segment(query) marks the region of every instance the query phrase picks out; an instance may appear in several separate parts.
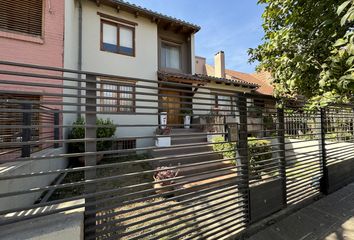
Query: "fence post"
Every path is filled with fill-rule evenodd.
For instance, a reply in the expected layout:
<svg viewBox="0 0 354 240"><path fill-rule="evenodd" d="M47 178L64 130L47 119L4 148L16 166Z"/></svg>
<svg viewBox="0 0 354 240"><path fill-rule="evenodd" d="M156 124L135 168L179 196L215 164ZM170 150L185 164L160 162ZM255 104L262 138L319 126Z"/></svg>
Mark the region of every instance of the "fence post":
<svg viewBox="0 0 354 240"><path fill-rule="evenodd" d="M60 133L59 132L59 112L58 110L54 110L54 140L59 140ZM57 142L54 143L54 148L59 148L59 143Z"/></svg>
<svg viewBox="0 0 354 240"><path fill-rule="evenodd" d="M277 135L279 144L278 149L280 150L279 154L280 162L280 176L282 180L282 188L283 192L282 193L283 207L287 207L287 203L286 176L286 168L285 147L285 132L284 109L282 108L277 108Z"/></svg>
<svg viewBox="0 0 354 240"><path fill-rule="evenodd" d="M26 128L22 128L22 134L21 132L22 141L23 143L27 142L31 140L31 127L30 129L31 123L31 118L32 114L31 112L27 112L26 110L30 110L32 109L32 105L29 103L24 103L22 106L23 110L25 110L22 115L22 125ZM31 145L29 144L23 144L22 146L21 153L21 157L30 157L31 151Z"/></svg>
<svg viewBox="0 0 354 240"><path fill-rule="evenodd" d="M320 145L321 161L321 165L323 173L323 175L320 181L320 191L324 194L328 194L329 187L328 180L328 176L327 159L325 142L326 126L326 112L324 108L321 108L320 111Z"/></svg>
<svg viewBox="0 0 354 240"><path fill-rule="evenodd" d="M237 104L239 112L239 129L238 133L239 135L237 145L238 154L239 158L239 163L241 164L242 174L242 178L245 182L244 185L246 189L246 198L248 209L248 211L246 215L246 224L249 224L251 215L250 212L251 211L250 206L250 202L249 179L249 171L248 148L248 140L247 117L247 99L244 94L238 94L237 97Z"/></svg>
<svg viewBox="0 0 354 240"><path fill-rule="evenodd" d="M97 97L96 84L96 77L91 75L87 75L86 78L88 80L86 83L86 88L95 89L93 90L86 90L86 96L85 117L85 139L92 139L85 142L85 153L96 153L91 155L85 155L85 166L96 166L97 156L96 141L95 142L96 134L96 105L95 107ZM89 236L91 237L96 235L95 231L86 231L87 227L95 226L96 224L95 217L96 219L96 207L94 204L96 200L94 197L85 198L85 205L91 204L85 207L85 237ZM85 181L96 179L96 169L85 170ZM96 186L93 182L93 184L85 184L85 194L91 194L96 192Z"/></svg>

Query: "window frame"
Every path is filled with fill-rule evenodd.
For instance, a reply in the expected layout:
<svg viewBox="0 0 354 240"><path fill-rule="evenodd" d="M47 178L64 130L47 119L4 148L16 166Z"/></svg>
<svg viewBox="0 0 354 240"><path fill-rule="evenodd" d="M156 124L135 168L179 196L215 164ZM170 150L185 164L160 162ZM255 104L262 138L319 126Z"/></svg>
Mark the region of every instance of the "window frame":
<svg viewBox="0 0 354 240"><path fill-rule="evenodd" d="M33 38L33 42L37 42L36 41L35 39L39 39L43 40L44 39L45 31L45 22L46 6L46 2L45 0L41 0L42 5L41 16L41 27L40 25L41 30L39 31L41 31L40 35L22 32L20 31L12 30L8 29L0 28L0 33L5 33L13 34L13 36L9 35L4 35L7 37L16 39L21 40L27 41L31 41L31 39L22 39L16 36L23 36L31 38ZM1 34L0 36L2 36L5 34ZM38 43L42 43L44 42L40 42Z"/></svg>
<svg viewBox="0 0 354 240"><path fill-rule="evenodd" d="M128 56L135 57L136 55L135 33L135 27L127 25L123 23L115 22L117 21L108 20L101 18L100 21L100 49L101 51L113 53ZM104 49L103 34L103 24L106 24L114 26L117 28L117 51L109 51ZM121 51L120 48L120 28L126 28L131 30L132 32L132 54L129 54Z"/></svg>
<svg viewBox="0 0 354 240"><path fill-rule="evenodd" d="M160 47L159 52L160 52L159 56L160 68L164 70L176 71L181 72L183 71L182 56L182 44L161 39ZM175 47L178 48L179 52L179 68L174 68L163 66L162 65L162 49L164 45L167 46L171 47Z"/></svg>
<svg viewBox="0 0 354 240"><path fill-rule="evenodd" d="M108 108L116 109L112 111L110 111L104 110L105 106L101 106L99 107L101 112L108 112L129 113L135 113L136 111L136 82L131 81L127 81L112 79L100 78L99 81L99 98L100 96L99 103L102 105L106 104L103 102L106 100L113 100L117 101L117 106L111 106ZM132 105L130 111L125 111L120 109L121 94L119 88L121 86L127 86L132 87L132 91L131 92L132 96L131 100L122 100L125 101L132 101ZM118 90L113 90L108 92L115 94L117 96L112 96L114 97L108 99L104 97L103 93L107 90L102 87L105 85L109 85L116 86ZM125 107L123 108L127 108L129 107Z"/></svg>
<svg viewBox="0 0 354 240"><path fill-rule="evenodd" d="M224 111L223 109L219 109L219 96L230 97L230 109L227 110L227 114L225 115L232 117L230 116L236 117L236 112L237 112L235 100L235 97L232 95L224 94L215 92L211 94L213 94L215 98L214 105L216 109L218 109L219 112L223 112ZM223 106L221 107L226 107L224 106Z"/></svg>

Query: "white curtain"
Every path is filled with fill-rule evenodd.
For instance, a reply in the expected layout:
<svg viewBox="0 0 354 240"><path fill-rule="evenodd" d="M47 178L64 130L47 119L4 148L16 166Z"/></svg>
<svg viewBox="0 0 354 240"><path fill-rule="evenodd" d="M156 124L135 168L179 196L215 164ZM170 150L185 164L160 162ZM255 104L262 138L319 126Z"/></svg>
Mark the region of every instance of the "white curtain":
<svg viewBox="0 0 354 240"><path fill-rule="evenodd" d="M103 43L109 43L107 44L117 45L117 27L112 25L103 23Z"/></svg>
<svg viewBox="0 0 354 240"><path fill-rule="evenodd" d="M133 32L132 30L128 28L120 27L120 36L119 34L120 40L120 46L122 47L133 48Z"/></svg>
<svg viewBox="0 0 354 240"><path fill-rule="evenodd" d="M163 66L162 67L177 69L180 69L180 49L179 47L163 45L161 53L162 55Z"/></svg>

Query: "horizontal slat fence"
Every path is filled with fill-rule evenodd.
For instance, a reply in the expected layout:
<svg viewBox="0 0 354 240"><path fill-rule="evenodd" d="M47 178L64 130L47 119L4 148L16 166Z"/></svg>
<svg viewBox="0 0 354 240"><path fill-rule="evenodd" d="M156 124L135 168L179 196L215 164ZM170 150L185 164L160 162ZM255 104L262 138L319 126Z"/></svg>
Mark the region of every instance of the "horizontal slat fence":
<svg viewBox="0 0 354 240"><path fill-rule="evenodd" d="M297 205L338 188L351 181L351 175L339 168L344 164L349 169L353 167L353 108L349 106L332 106L316 111L307 111L300 107L289 105L279 109L275 99L255 94L248 89L243 93L235 91L223 81L215 79L216 83L179 80L169 81L157 79L138 79L93 72L64 69L7 62L0 62L0 99L1 103L0 128L1 138L0 145L2 162L20 166L29 166L25 172L4 168L8 173L0 175L0 225L4 227L73 210L83 210L85 220L85 239L223 239L244 234L252 224L289 206ZM19 154L7 154L8 149L18 149ZM7 86L18 86L18 90L9 90ZM25 91L26 87L35 87L36 91Z"/></svg>

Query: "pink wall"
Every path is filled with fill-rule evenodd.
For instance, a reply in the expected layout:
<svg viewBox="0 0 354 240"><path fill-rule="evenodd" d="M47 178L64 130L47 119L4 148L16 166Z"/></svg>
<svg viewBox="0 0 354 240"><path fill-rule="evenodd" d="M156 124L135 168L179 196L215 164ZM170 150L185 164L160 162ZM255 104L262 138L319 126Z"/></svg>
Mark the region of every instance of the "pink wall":
<svg viewBox="0 0 354 240"><path fill-rule="evenodd" d="M42 38L25 35L26 34L5 32L0 30L0 60L39 65L55 67L63 67L64 42L64 0L43 0L44 4L44 29ZM0 74L0 94L6 94L13 95L20 90L23 94L30 93L41 96L41 101L52 102L48 104L43 104L44 106L57 109L61 109L62 105L52 105L52 103L59 103L63 100L61 96L48 96L48 93L52 93L62 95L62 88L23 86L15 84L5 84L1 83L2 80L7 80L25 82L48 83L58 86L62 86L62 80L34 78L23 77ZM7 70L23 72L27 72L58 76L62 76L62 72L45 71L26 68L22 68L2 65L0 63L0 70ZM42 128L40 131L40 138L52 138L52 134L46 133L53 130ZM40 117L40 122L45 123L44 117Z"/></svg>
<svg viewBox="0 0 354 240"><path fill-rule="evenodd" d="M44 33L42 38L29 36L19 33L13 33L5 32L0 30L0 60L11 61L15 62L57 67L63 67L64 37L64 0L44 0ZM61 93L63 89L44 88L20 86L12 86L0 84L0 90L8 89L9 90L15 90L41 92L52 92ZM0 79L10 80L31 81L46 83L62 84L62 80L28 79L10 76L0 75ZM22 68L20 71L43 73L62 76L62 73L56 72L48 72ZM19 69L7 66L0 65L0 69L10 70Z"/></svg>

